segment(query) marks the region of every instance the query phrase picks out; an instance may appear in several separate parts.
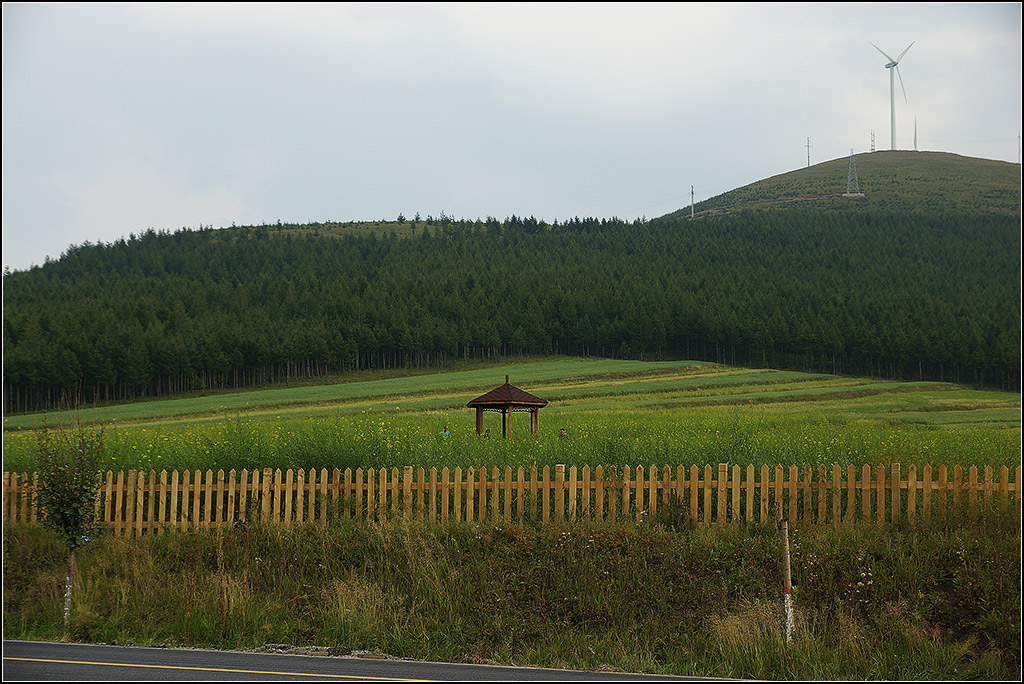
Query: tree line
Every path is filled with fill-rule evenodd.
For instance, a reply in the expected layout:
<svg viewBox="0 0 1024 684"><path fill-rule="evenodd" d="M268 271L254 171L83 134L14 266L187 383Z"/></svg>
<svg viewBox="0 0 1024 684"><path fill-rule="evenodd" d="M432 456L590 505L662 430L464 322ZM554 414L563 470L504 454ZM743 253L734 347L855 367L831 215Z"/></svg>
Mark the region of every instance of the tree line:
<svg viewBox="0 0 1024 684"><path fill-rule="evenodd" d="M693 220L680 216L632 221L585 218L547 224L532 217L470 221L449 219L385 235L330 234L313 226L270 226L146 232L110 243L76 245L42 266L3 274L4 412L41 410L74 400L86 403L168 395L205 389L252 387L358 369L421 367L459 359L558 354L659 359L678 358L899 379L932 379L1020 390L1020 220L1007 216L957 212L821 211L789 209L751 212Z"/></svg>

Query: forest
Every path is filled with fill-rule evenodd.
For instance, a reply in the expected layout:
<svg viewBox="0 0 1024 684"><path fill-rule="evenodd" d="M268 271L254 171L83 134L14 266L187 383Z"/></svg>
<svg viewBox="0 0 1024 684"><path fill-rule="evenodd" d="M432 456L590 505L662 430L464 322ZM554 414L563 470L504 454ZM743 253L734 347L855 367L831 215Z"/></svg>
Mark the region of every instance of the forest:
<svg viewBox="0 0 1024 684"><path fill-rule="evenodd" d="M61 405L144 398L213 389L245 388L364 369L426 367L464 360L522 356L567 355L649 359L689 359L897 379L930 379L1020 391L1021 355L1021 236L1019 216L979 211L864 209L821 211L808 206L691 218L679 213L651 220L578 219L548 224L535 218L402 220L401 230L332 232L323 225L271 225L142 232L111 243L73 245L57 260L3 275L3 412L41 411Z"/></svg>

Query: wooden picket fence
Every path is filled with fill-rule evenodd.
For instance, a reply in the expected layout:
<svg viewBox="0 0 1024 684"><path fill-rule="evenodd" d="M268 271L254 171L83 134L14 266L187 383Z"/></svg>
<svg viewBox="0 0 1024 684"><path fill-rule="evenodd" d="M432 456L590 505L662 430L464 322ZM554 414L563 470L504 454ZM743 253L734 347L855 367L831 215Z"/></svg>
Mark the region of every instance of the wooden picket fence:
<svg viewBox="0 0 1024 684"><path fill-rule="evenodd" d="M1008 468L955 468L910 465L903 474L900 464L854 467L718 466L581 467L500 468L415 468L320 470L164 471L103 472L96 512L101 523L118 535L156 534L169 530L206 529L261 520L287 525L328 522L334 515L373 521L405 520L513 523L532 521L547 524L584 519L645 521L672 518L699 525L788 521L837 525L852 521L930 523L933 519L965 516L983 521L995 515L1015 515L1018 526L1021 518L1021 466L1016 467L1012 482ZM35 474L4 473L3 516L5 524L38 521L34 495Z"/></svg>

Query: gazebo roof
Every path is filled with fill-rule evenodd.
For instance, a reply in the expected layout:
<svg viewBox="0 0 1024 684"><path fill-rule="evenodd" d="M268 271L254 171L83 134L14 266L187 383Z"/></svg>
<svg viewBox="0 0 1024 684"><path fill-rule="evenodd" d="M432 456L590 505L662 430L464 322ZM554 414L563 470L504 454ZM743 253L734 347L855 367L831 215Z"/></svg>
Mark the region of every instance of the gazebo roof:
<svg viewBox="0 0 1024 684"><path fill-rule="evenodd" d="M486 408L507 406L542 407L548 405L547 401L537 397L509 384L507 375L505 384L500 386L469 402L467 407L486 407Z"/></svg>

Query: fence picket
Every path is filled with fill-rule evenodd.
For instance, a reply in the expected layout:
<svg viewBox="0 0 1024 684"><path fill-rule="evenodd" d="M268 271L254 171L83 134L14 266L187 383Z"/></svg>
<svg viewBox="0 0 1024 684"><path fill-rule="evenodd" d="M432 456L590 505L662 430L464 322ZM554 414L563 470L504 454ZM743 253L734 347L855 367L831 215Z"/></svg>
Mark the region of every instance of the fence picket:
<svg viewBox="0 0 1024 684"><path fill-rule="evenodd" d="M833 527L837 527L841 524L842 514L841 510L842 502L841 472L838 464L833 464L833 476L831 489L832 511L832 523Z"/></svg>
<svg viewBox="0 0 1024 684"><path fill-rule="evenodd" d="M824 464L819 464L817 470L817 518L814 520L819 524L826 525L827 503L827 472Z"/></svg>
<svg viewBox="0 0 1024 684"><path fill-rule="evenodd" d="M842 519L846 522L852 522L855 520L856 502L856 467L851 463L847 468L847 478L846 482L847 492L846 502L847 500L846 512Z"/></svg>
<svg viewBox="0 0 1024 684"><path fill-rule="evenodd" d="M907 474L907 520L912 524L915 522L916 516L917 480L916 464L909 464Z"/></svg>
<svg viewBox="0 0 1024 684"><path fill-rule="evenodd" d="M441 470L406 467L357 470L332 470L262 470L227 472L130 470L100 472L95 516L116 535L164 534L168 529L208 529L258 517L289 526L308 522L323 526L333 514L384 522L397 519L515 524L530 520L548 524L584 519L640 521L674 515L688 515L695 526L762 522L800 515L804 523L836 526L858 520L931 524L933 517L966 516L987 522L1013 511L1020 520L1021 469L998 468L970 466L966 479L960 465L954 468L951 482L946 466L892 465L833 467L829 478L827 466L801 468L776 466L747 467L705 464L702 478L699 466L623 466L620 480L615 468L564 466L525 469L472 467ZM39 520L32 482L37 474L4 472L2 512L6 523L31 523Z"/></svg>
<svg viewBox="0 0 1024 684"><path fill-rule="evenodd" d="M932 469L930 464L926 464L923 469L922 508L922 514L925 524L930 524L931 520L931 512L932 490L933 485L932 478Z"/></svg>
<svg viewBox="0 0 1024 684"><path fill-rule="evenodd" d="M976 495L978 487L978 474L977 467L972 465L969 469L968 474L968 507L969 515L973 520L977 515L977 499Z"/></svg>
<svg viewBox="0 0 1024 684"><path fill-rule="evenodd" d="M892 476L890 482L892 490L892 494L890 502L891 512L891 522L896 523L899 521L902 507L901 496L900 464L894 462L891 467L892 469Z"/></svg>
<svg viewBox="0 0 1024 684"><path fill-rule="evenodd" d="M877 520L880 524L885 522L886 484L885 468L882 464L877 467L877 478L876 482L877 488L877 497L876 502L877 516Z"/></svg>
<svg viewBox="0 0 1024 684"><path fill-rule="evenodd" d="M940 518L945 518L947 497L948 481L947 477L948 475L946 465L940 465L938 472L938 485L937 494L938 514Z"/></svg>
<svg viewBox="0 0 1024 684"><path fill-rule="evenodd" d="M992 466L986 466L984 470L985 479L984 486L984 516L990 516L993 512L993 490L994 480Z"/></svg>

